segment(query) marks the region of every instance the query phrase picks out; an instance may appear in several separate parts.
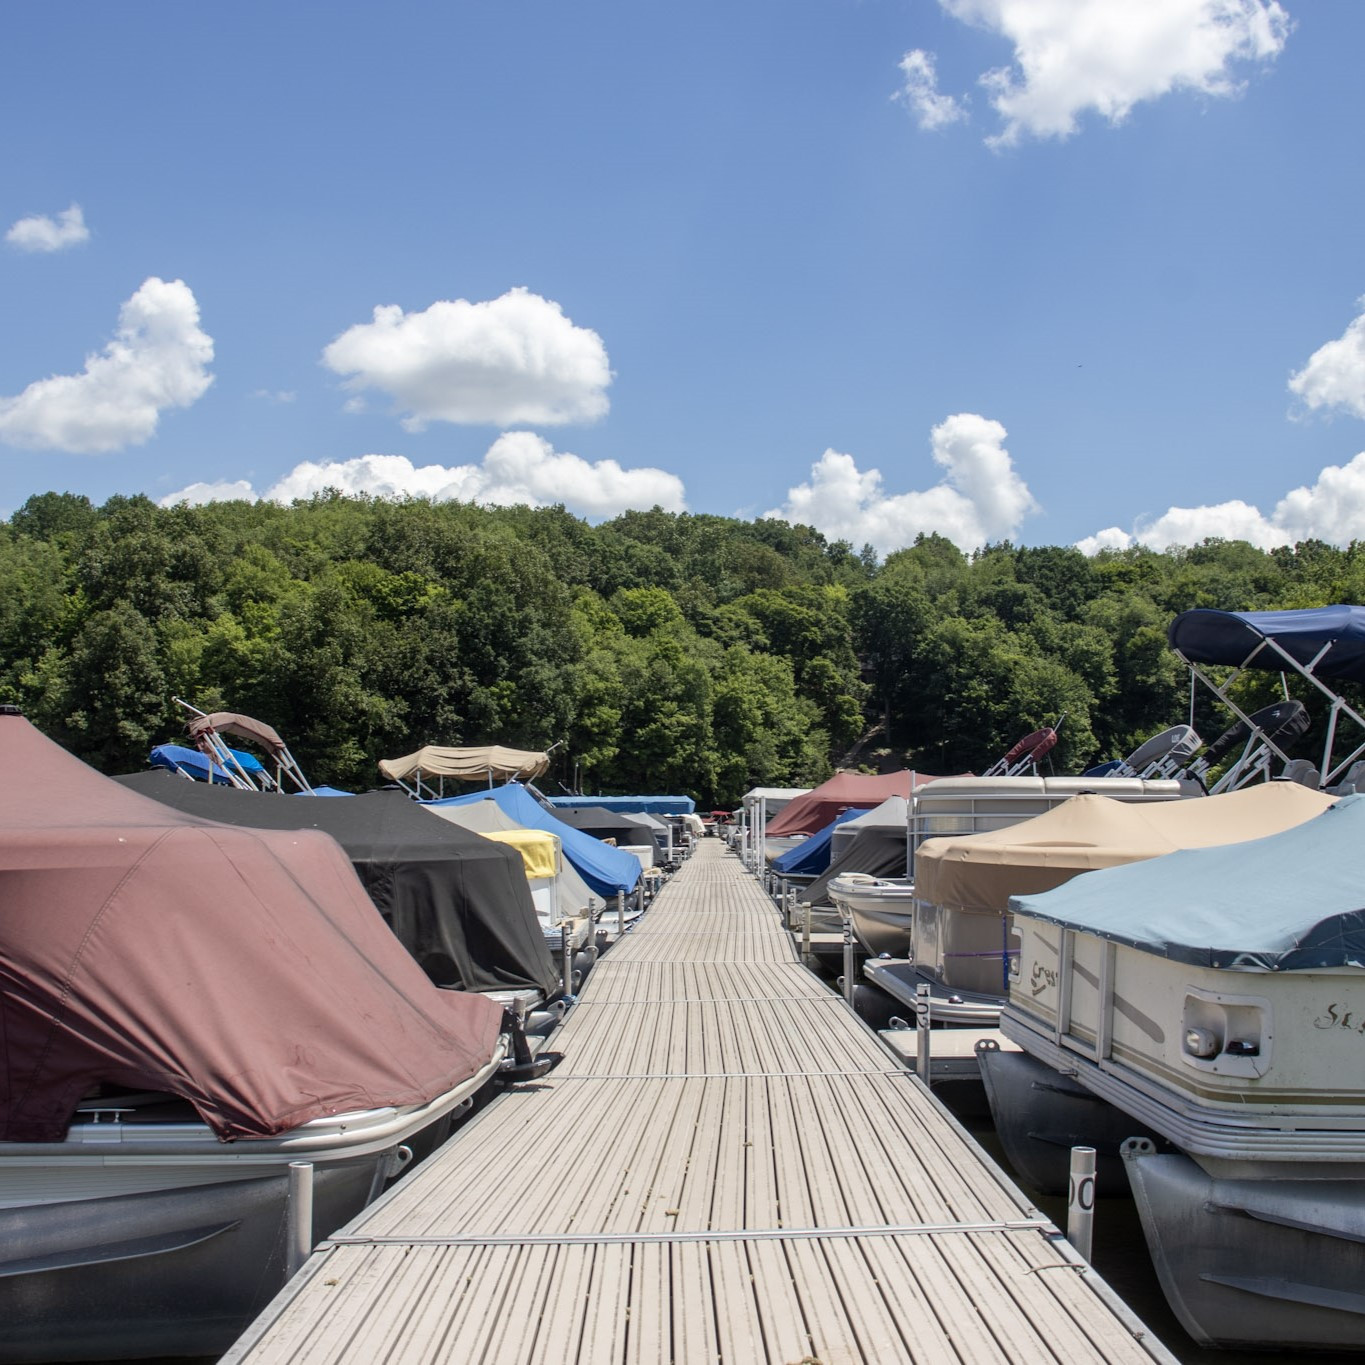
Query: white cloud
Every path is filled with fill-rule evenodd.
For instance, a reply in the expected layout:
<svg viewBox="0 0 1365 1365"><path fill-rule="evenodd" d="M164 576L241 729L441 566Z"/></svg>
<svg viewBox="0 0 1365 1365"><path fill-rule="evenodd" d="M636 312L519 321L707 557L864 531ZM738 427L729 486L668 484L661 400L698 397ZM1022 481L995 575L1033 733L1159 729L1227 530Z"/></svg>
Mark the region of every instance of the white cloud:
<svg viewBox="0 0 1365 1365"><path fill-rule="evenodd" d="M1341 408L1355 416L1365 418L1365 312L1348 325L1341 337L1326 343L1313 353L1304 367L1290 378L1289 387L1310 409ZM1365 298L1359 303L1365 307Z"/></svg>
<svg viewBox="0 0 1365 1365"><path fill-rule="evenodd" d="M295 391L256 389L251 396L273 404L282 405L293 403L296 399L297 395Z"/></svg>
<svg viewBox="0 0 1365 1365"><path fill-rule="evenodd" d="M191 290L180 280L169 282L150 277L121 308L117 333L100 354L87 356L83 373L37 380L16 397L0 397L0 442L23 447L81 453L104 452L146 442L155 433L161 411L171 407L190 407L213 382L206 368L213 359L213 340L200 329L198 305Z"/></svg>
<svg viewBox="0 0 1365 1365"><path fill-rule="evenodd" d="M974 414L956 414L931 430L933 458L946 472L941 482L926 491L887 494L879 470L859 471L854 457L829 449L812 468L810 481L789 489L785 505L764 515L811 525L830 538L846 540L856 545L871 544L882 555L912 543L919 532L943 534L966 551L1016 535L1025 517L1039 508L1003 445L1007 430L999 423Z"/></svg>
<svg viewBox="0 0 1365 1365"><path fill-rule="evenodd" d="M1231 74L1238 63L1273 60L1283 48L1290 29L1289 16L1275 0L1033 0L940 0L941 7L953 17L1002 35L1014 45L1014 65L985 73L980 79L1004 125L990 145L1013 146L1025 135L1065 138L1076 132L1079 115L1092 110L1113 124L1121 123L1136 104L1180 90L1217 98L1237 95L1244 86Z"/></svg>
<svg viewBox="0 0 1365 1365"><path fill-rule="evenodd" d="M194 505L225 501L259 501L259 496L247 480L221 481L211 483L197 482L160 499L159 506L168 507L183 503Z"/></svg>
<svg viewBox="0 0 1365 1365"><path fill-rule="evenodd" d="M1282 497L1269 516L1241 500L1190 508L1173 507L1155 519L1138 523L1130 534L1113 527L1076 543L1083 552L1091 555L1102 549L1122 549L1141 544L1158 551L1175 546L1190 546L1212 537L1244 540L1265 550L1313 538L1344 547L1353 540L1365 540L1365 451L1345 465L1324 467L1314 485L1295 488Z"/></svg>
<svg viewBox="0 0 1365 1365"><path fill-rule="evenodd" d="M54 252L86 242L90 236L81 207L74 203L55 218L43 215L35 215L18 220L8 230L5 240L17 249L30 252Z"/></svg>
<svg viewBox="0 0 1365 1365"><path fill-rule="evenodd" d="M903 88L893 97L905 103L915 115L920 128L931 131L947 126L966 117L966 112L959 100L937 91L937 79L933 55L917 49L906 53L899 64L903 77Z"/></svg>
<svg viewBox="0 0 1365 1365"><path fill-rule="evenodd" d="M656 468L625 469L613 460L589 462L576 455L554 451L549 442L529 431L501 434L479 464L449 467L439 465L415 466L404 456L371 454L345 461L301 463L263 496L281 503L308 497L330 487L346 493L396 498L408 495L495 505L544 505L561 503L587 517L608 517L629 509L648 509L656 504L670 511L685 511L685 489L679 477ZM162 499L162 505L256 496L248 483L194 484Z"/></svg>
<svg viewBox="0 0 1365 1365"><path fill-rule="evenodd" d="M323 362L335 372L349 376L344 385L351 390L377 389L392 396L408 430L419 431L430 421L507 426L528 423L548 425L596 420L608 411L606 391L612 377L606 350L597 333L571 323L558 304L521 288L488 302L438 301L424 311L407 314L397 305L375 307L372 322L353 326L324 348Z"/></svg>

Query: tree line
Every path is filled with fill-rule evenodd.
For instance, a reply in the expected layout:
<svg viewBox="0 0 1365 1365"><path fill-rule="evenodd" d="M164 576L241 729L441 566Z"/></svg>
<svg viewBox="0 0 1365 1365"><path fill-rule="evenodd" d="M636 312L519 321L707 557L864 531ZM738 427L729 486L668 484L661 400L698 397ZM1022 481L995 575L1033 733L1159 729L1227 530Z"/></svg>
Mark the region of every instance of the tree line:
<svg viewBox="0 0 1365 1365"><path fill-rule="evenodd" d="M1073 548L994 545L968 556L936 534L884 559L798 524L650 510L591 525L560 507L508 508L323 494L291 505L239 502L163 508L140 496L112 498L100 506L69 492L32 496L0 529L0 701L17 705L44 732L105 772L145 767L150 746L184 738L177 695L203 709L247 712L279 729L311 779L358 791L378 784L377 762L429 743L555 748L549 790L688 792L706 806L728 806L753 785L813 786L839 766L979 772L1027 731L1062 718L1054 770L1077 772L1189 717L1190 681L1165 642L1170 618L1191 606L1246 610L1365 601L1365 546L1340 549L1314 541L1267 553L1233 540L1159 553L1141 548L1086 557ZM1272 699L1273 677L1245 683L1247 702ZM1208 739L1221 725L1206 707L1194 717Z"/></svg>

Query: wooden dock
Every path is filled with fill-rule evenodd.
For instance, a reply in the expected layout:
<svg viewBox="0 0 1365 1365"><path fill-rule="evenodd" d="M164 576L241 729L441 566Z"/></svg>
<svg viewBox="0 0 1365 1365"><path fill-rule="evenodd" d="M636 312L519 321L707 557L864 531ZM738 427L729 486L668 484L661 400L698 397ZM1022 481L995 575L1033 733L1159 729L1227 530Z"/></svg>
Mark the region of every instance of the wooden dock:
<svg viewBox="0 0 1365 1365"><path fill-rule="evenodd" d="M703 840L634 931L599 963L553 1044L565 1059L548 1077L504 1094L381 1200L324 1245L224 1359L224 1364L527 1362L830 1365L846 1362L1172 1362L1172 1358L846 1005L801 965L773 905L719 841Z"/></svg>

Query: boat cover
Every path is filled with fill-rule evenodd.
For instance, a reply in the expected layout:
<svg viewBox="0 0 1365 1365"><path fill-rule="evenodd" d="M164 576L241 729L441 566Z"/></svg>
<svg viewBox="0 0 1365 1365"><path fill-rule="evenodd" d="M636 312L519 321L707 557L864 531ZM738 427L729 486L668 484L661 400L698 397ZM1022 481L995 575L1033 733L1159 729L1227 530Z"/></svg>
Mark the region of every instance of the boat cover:
<svg viewBox="0 0 1365 1365"><path fill-rule="evenodd" d="M614 839L618 846L635 845L653 846L656 842L656 831L667 830L651 816L617 810L613 811L599 807L555 809L556 818L600 840Z"/></svg>
<svg viewBox="0 0 1365 1365"><path fill-rule="evenodd" d="M487 830L479 836L503 844L516 850L522 859L523 869L528 880L548 880L557 876L562 864L559 840L556 836L544 831L517 828L513 830Z"/></svg>
<svg viewBox="0 0 1365 1365"><path fill-rule="evenodd" d="M614 796L559 796L546 798L555 809L564 808L600 807L610 810L657 815L673 815L692 814L696 808L692 797L677 795L641 796L618 795Z"/></svg>
<svg viewBox="0 0 1365 1365"><path fill-rule="evenodd" d="M779 875L798 876L816 876L825 871L830 863L834 831L838 826L855 818L860 813L855 808L838 813L831 823L773 859L770 864L773 871Z"/></svg>
<svg viewBox="0 0 1365 1365"><path fill-rule="evenodd" d="M558 973L546 948L519 854L434 817L400 791L373 791L342 800L311 800L189 782L155 770L117 778L118 782L174 808L228 824L280 830L320 829L340 843L385 922L438 986L476 991L532 988L549 996L558 990Z"/></svg>
<svg viewBox="0 0 1365 1365"><path fill-rule="evenodd" d="M507 781L517 778L531 780L547 771L550 761L547 752L524 751L497 745L491 746L452 748L429 745L401 758L380 761L378 767L381 774L390 781L402 781L416 774L435 777L450 777L466 781Z"/></svg>
<svg viewBox="0 0 1365 1365"><path fill-rule="evenodd" d="M594 895L571 861L563 856L562 842L556 834L523 826L508 816L494 800L484 799L463 805L427 804L423 807L433 814L487 837L500 833L518 832L554 841L558 859L558 871L555 875L555 897L560 915L575 918L587 912ZM532 877L528 867L528 880Z"/></svg>
<svg viewBox="0 0 1365 1365"><path fill-rule="evenodd" d="M642 876L642 866L635 856L607 845L550 814L521 783L510 782L503 785L457 797L421 803L437 812L449 806L468 805L491 799L513 820L527 827L547 830L560 836L564 855L574 866L594 893L605 898L632 891Z"/></svg>
<svg viewBox="0 0 1365 1365"><path fill-rule="evenodd" d="M221 766L213 762L200 750L180 745L165 744L154 746L149 753L149 765L174 772L181 771L200 781L211 781L223 785L233 785L232 780ZM245 751L228 750L247 773L265 772L259 759Z"/></svg>
<svg viewBox="0 0 1365 1365"><path fill-rule="evenodd" d="M839 812L849 809L870 810L892 795L907 797L936 778L909 769L890 774L874 775L842 772L792 802L767 823L765 834L770 838L796 834L811 834L829 824Z"/></svg>
<svg viewBox="0 0 1365 1365"><path fill-rule="evenodd" d="M1192 663L1241 666L1262 641L1271 640L1316 677L1365 681L1365 606L1334 605L1311 609L1259 612L1230 612L1207 609L1193 609L1177 615L1167 630L1170 647ZM1280 671L1285 662L1274 650L1263 649L1249 667ZM1325 648L1326 653L1318 663L1312 663Z"/></svg>
<svg viewBox="0 0 1365 1365"><path fill-rule="evenodd" d="M316 1118L348 1111L425 1103L475 1075L496 1053L502 1009L482 996L436 990L383 924L335 840L315 830L284 833L229 827L171 809L97 773L15 715L0 715L0 769L12 776L0 789L0 1141L62 1141L78 1101L100 1084L171 1093L188 1100L221 1139L272 1136ZM195 785L165 775L167 785Z"/></svg>
<svg viewBox="0 0 1365 1365"><path fill-rule="evenodd" d="M1093 794L1077 795L1048 811L1005 828L974 834L925 839L915 854L916 899L947 908L1005 912L1011 896L1045 891L1090 870L1157 857L1175 850L1241 842L1284 830L1324 812L1335 798L1295 783L1273 781L1222 794L1169 802L1133 803Z"/></svg>
<svg viewBox="0 0 1365 1365"><path fill-rule="evenodd" d="M832 839L830 865L815 881L798 892L799 901L813 905L830 904L828 884L837 876L853 873L861 873L880 878L905 877L907 868L907 825L910 801L903 797L891 797L868 812L852 812L852 818L834 829Z"/></svg>
<svg viewBox="0 0 1365 1365"><path fill-rule="evenodd" d="M793 801L809 792L810 788L773 788L762 787L752 789L742 796L742 805L749 809L762 803L768 813L774 813L783 809Z"/></svg>
<svg viewBox="0 0 1365 1365"><path fill-rule="evenodd" d="M1365 968L1365 795L1349 795L1315 817L1284 831L1244 843L1179 851L1151 860L1097 871L1042 894L1011 897L1012 911L1195 966L1255 970L1305 970L1339 967Z"/></svg>

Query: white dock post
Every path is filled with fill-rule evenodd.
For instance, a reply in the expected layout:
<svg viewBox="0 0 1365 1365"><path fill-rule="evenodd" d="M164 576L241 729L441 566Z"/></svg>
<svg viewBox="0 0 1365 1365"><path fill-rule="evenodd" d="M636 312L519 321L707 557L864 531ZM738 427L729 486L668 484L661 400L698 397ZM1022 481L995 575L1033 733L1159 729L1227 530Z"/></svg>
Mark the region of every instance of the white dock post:
<svg viewBox="0 0 1365 1365"><path fill-rule="evenodd" d="M1096 1180L1096 1148L1077 1145L1071 1148L1067 1219L1067 1239L1086 1262L1091 1261Z"/></svg>
<svg viewBox="0 0 1365 1365"><path fill-rule="evenodd" d="M805 913L803 919L802 946L802 961L808 966L810 961L813 906L808 902L805 907Z"/></svg>
<svg viewBox="0 0 1365 1365"><path fill-rule="evenodd" d="M574 995L573 966L573 948L571 924L567 917L561 921L561 975L563 990L563 997L566 1004L572 1000Z"/></svg>
<svg viewBox="0 0 1365 1365"><path fill-rule="evenodd" d="M856 981L854 973L856 957L851 924L845 923L843 927L843 955L844 995L849 1004L853 1004Z"/></svg>
<svg viewBox="0 0 1365 1365"><path fill-rule="evenodd" d="M311 1162L294 1161L289 1164L288 1173L286 1273L290 1278L300 1269L312 1252L313 1208L313 1184L314 1168Z"/></svg>
<svg viewBox="0 0 1365 1365"><path fill-rule="evenodd" d="M618 937L624 937L625 929L625 895L623 891L618 891L617 898Z"/></svg>
<svg viewBox="0 0 1365 1365"><path fill-rule="evenodd" d="M931 1049L931 988L928 983L920 982L916 988L915 1011L917 1036L916 1041L916 1068L919 1078L927 1084L930 1083Z"/></svg>

